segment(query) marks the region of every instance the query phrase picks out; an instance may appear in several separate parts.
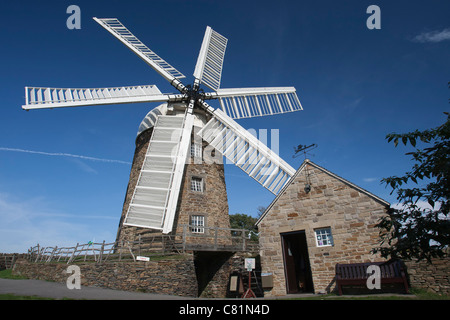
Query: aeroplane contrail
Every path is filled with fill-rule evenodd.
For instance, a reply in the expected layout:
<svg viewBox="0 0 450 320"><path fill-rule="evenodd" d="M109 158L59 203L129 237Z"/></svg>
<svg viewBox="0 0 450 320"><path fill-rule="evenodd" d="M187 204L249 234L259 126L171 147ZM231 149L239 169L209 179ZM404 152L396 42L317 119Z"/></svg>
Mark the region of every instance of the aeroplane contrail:
<svg viewBox="0 0 450 320"><path fill-rule="evenodd" d="M132 163L120 160L107 159L92 157L80 155L71 154L67 153L53 153L38 151L29 150L14 148L0 147L0 151L5 151L18 152L36 154L51 156L55 156L68 157L77 158L86 160L97 161L101 162L114 163L126 164L128 165Z"/></svg>

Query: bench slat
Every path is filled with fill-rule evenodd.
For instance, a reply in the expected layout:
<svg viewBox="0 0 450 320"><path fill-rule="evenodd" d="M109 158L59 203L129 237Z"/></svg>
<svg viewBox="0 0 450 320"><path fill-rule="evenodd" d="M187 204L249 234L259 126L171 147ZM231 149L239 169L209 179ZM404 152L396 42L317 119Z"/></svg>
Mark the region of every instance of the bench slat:
<svg viewBox="0 0 450 320"><path fill-rule="evenodd" d="M351 264L336 264L335 270L336 272L336 283L340 295L342 295L342 285L365 285L368 278L367 269L370 265L378 265L380 268L381 284L392 283L403 283L406 293L408 293L408 286L405 272L401 261L397 260L392 261L382 262L355 263Z"/></svg>

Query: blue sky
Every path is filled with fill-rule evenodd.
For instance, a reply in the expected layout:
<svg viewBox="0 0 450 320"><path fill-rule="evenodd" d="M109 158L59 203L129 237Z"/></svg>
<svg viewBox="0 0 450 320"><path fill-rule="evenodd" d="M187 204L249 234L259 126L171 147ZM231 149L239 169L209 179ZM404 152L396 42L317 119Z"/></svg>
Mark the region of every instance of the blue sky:
<svg viewBox="0 0 450 320"><path fill-rule="evenodd" d="M386 143L385 136L391 132L406 132L438 126L446 119L442 112L449 110L450 32L450 3L446 1L286 1L74 1L3 1L0 5L1 43L0 60L0 252L22 252L34 245L73 245L78 242L114 240L121 212L134 151L134 141L140 121L156 104L140 104L47 110L23 111L25 86L61 87L106 87L154 84L163 92L175 92L166 81L96 23L91 17L116 17L155 52L187 76L183 83L190 84L205 29L208 25L229 39L224 65L221 87L228 88L271 86L295 86L304 111L269 117L262 117L238 121L246 129L266 129L270 135L271 130L279 130L279 155L297 169L304 157L292 158L295 145L316 143L318 147L308 157L316 163L392 203L396 202L391 190L380 183L381 178L404 173L413 163L403 154L411 149ZM225 166L230 212L256 215L256 207L269 205L274 196L230 163ZM81 8L81 30L68 30L66 8L73 3ZM381 30L368 30L366 8L374 3L381 8Z"/></svg>

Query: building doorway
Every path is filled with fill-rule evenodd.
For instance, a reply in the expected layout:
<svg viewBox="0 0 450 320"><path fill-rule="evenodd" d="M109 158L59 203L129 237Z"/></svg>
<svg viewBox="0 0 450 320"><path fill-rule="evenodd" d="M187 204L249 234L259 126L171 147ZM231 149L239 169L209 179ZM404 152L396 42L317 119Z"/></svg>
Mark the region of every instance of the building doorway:
<svg viewBox="0 0 450 320"><path fill-rule="evenodd" d="M311 269L310 265L305 230L301 231L298 231L280 234L282 244L287 294L299 293L313 293L314 291Z"/></svg>

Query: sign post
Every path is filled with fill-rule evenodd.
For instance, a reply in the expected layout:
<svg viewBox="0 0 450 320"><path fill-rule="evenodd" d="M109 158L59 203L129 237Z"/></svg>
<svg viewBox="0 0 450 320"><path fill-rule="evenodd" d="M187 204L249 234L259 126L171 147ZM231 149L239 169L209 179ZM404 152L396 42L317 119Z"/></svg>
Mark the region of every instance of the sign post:
<svg viewBox="0 0 450 320"><path fill-rule="evenodd" d="M242 297L243 299L248 298L256 298L256 296L252 290L251 287L251 273L254 268L255 270L255 259L253 258L246 258L244 264L244 265L248 272L248 288L246 292L244 293Z"/></svg>

